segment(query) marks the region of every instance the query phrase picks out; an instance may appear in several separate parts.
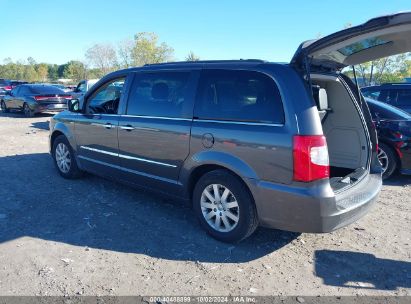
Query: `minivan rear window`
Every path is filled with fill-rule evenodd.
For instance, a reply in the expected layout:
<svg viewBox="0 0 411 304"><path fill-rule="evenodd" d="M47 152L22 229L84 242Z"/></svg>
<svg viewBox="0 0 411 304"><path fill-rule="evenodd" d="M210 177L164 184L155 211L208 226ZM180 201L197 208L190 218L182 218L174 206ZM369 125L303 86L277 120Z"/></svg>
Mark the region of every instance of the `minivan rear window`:
<svg viewBox="0 0 411 304"><path fill-rule="evenodd" d="M128 115L150 116L161 117L169 117L174 118L191 117L192 113L192 106L187 97L189 86L190 72L154 72L152 73L143 73L136 76L131 89L127 110Z"/></svg>
<svg viewBox="0 0 411 304"><path fill-rule="evenodd" d="M271 78L264 74L259 72L238 70L207 70L202 73L196 101L194 117L200 119L259 123L276 124L284 124L284 111L279 91L277 85Z"/></svg>

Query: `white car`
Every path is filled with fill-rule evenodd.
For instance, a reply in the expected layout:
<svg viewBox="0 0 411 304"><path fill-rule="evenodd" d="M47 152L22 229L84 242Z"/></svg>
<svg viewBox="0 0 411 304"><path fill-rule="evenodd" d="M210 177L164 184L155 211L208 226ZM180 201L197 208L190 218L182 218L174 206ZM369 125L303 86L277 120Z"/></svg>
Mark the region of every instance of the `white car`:
<svg viewBox="0 0 411 304"><path fill-rule="evenodd" d="M84 80L80 81L75 89L72 93L73 93L72 96L74 98L79 98L83 96L93 85L99 81L99 79L91 79L89 80Z"/></svg>

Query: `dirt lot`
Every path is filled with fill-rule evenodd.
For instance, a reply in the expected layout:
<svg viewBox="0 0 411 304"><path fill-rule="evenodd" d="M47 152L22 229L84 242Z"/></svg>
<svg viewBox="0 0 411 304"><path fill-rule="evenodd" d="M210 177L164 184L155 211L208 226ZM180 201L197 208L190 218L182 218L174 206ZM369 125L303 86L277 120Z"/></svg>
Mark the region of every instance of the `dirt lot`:
<svg viewBox="0 0 411 304"><path fill-rule="evenodd" d="M385 185L377 206L365 217L355 224L330 234L300 234L262 229L246 241L234 246L217 242L206 235L199 227L190 209L168 200L93 176L74 181L63 180L57 173L48 154L48 115L32 118L24 118L18 114L0 114L0 295L228 295L411 295L411 177L397 177Z"/></svg>

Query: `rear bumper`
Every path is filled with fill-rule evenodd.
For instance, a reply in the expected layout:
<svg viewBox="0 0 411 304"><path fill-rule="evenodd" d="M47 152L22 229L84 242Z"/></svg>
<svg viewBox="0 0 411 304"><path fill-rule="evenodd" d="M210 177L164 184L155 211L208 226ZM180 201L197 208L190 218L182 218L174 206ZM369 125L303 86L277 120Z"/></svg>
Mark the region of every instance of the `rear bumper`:
<svg viewBox="0 0 411 304"><path fill-rule="evenodd" d="M299 232L317 233L330 232L350 224L354 222L366 214L370 207L375 203L382 186L381 176L378 174L369 174L359 182L348 189L336 194L332 190L327 179L313 183L308 184L300 184L291 186L274 184L269 182L261 181L254 182L250 180L248 182L255 199L261 225L271 228Z"/></svg>
<svg viewBox="0 0 411 304"><path fill-rule="evenodd" d="M33 107L34 112L38 113L43 112L60 112L66 110L67 110L67 104L57 103L53 104L49 103L41 103L34 105L34 109Z"/></svg>

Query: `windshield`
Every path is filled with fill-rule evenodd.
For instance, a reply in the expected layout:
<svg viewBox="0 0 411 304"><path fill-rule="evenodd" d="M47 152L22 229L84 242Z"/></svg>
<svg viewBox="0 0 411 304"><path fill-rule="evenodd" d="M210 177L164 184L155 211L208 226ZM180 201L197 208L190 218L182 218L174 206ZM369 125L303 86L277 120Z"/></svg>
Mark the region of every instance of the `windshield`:
<svg viewBox="0 0 411 304"><path fill-rule="evenodd" d="M370 111L374 119L378 117L380 119L397 120L411 120L411 115L404 111L393 106L377 101L376 101L366 98Z"/></svg>

